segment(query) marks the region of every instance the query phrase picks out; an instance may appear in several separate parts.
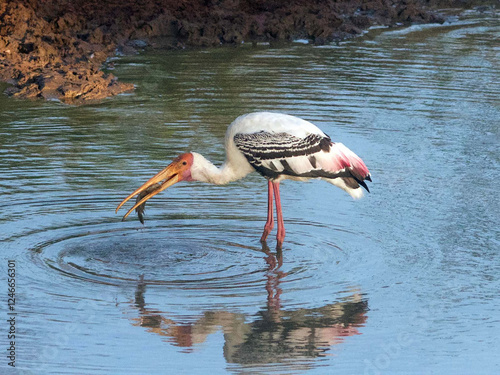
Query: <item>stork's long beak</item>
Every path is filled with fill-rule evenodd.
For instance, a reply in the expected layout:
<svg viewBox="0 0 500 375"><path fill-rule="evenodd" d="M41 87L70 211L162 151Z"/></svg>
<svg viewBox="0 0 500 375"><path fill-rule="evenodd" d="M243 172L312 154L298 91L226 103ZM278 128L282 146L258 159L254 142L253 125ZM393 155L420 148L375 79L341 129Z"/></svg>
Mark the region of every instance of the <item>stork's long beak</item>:
<svg viewBox="0 0 500 375"><path fill-rule="evenodd" d="M187 179L184 177L187 166L184 155L182 155L174 160L171 164L151 178L144 184L132 193L118 205L115 212L116 212L130 199L139 194L139 198L133 207L129 209L122 219L123 220L135 209L152 197L178 182Z"/></svg>

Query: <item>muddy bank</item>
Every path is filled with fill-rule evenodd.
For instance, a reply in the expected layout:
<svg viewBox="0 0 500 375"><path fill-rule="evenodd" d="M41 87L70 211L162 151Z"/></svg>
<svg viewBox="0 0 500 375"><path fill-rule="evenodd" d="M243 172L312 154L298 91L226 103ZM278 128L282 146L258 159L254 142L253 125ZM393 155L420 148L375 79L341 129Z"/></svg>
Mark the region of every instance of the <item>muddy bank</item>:
<svg viewBox="0 0 500 375"><path fill-rule="evenodd" d="M13 84L7 90L8 95L26 98L58 99L67 102L81 102L99 99L134 89L132 84L120 82L116 77L100 70L107 58L117 53L134 53L139 49L149 46L153 48L177 48L224 45L263 41L276 42L304 38L314 43L321 44L355 35L374 24L389 25L415 23L443 22L442 17L426 8L427 2L412 0L401 1L381 0L352 1L258 0L223 0L219 1L189 0L182 1L166 0L2 0L0 4L0 79Z"/></svg>

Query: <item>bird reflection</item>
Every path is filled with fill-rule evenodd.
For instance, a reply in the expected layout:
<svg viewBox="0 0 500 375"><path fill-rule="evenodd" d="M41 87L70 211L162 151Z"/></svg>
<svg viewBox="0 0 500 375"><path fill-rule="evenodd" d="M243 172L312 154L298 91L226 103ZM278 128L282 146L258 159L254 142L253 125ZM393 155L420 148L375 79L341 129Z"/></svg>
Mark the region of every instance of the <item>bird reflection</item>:
<svg viewBox="0 0 500 375"><path fill-rule="evenodd" d="M315 308L300 308L289 310L282 309L280 298L282 291L279 282L288 275L280 269L283 263L283 256L281 250L274 253L263 243L264 260L267 264L266 281L267 301L266 308L262 309L252 321L248 321L248 316L241 313L220 310L206 311L196 320L183 321L177 318L168 318L164 312L154 310L146 307L145 296L146 284L142 275L139 280L135 295L134 307L139 310L139 317L133 319L134 325L144 327L149 331L165 337L168 341L188 351L193 351L194 345L205 342L208 336L220 330L224 332L224 356L227 362L244 364L257 363L273 363L292 360L296 361L325 356L327 351L333 346L343 342L345 337L360 334L358 328L365 325L368 306L358 290L351 290L352 294L338 302Z"/></svg>

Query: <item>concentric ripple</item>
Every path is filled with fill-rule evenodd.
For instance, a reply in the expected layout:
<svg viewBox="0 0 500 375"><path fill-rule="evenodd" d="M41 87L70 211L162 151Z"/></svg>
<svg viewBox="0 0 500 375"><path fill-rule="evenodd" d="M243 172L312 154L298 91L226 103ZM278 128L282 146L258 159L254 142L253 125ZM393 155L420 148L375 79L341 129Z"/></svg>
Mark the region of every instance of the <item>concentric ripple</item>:
<svg viewBox="0 0 500 375"><path fill-rule="evenodd" d="M332 291L349 291L352 285L347 275L353 268L349 250L342 250L343 242L363 238L341 227L335 228L333 237L337 237L337 242L332 240L332 228L295 219L287 222L288 235L281 259L274 248L275 240L270 238L269 247L258 242L262 222L251 220L217 220L218 226L213 225L210 220L190 219L154 219L149 221L147 227L139 227L134 223L103 223L50 230L50 239L43 241L32 248L33 263L43 268L44 273L58 273L58 279L133 288L140 282L151 287L173 289L177 292L185 291L185 296L206 298L210 296L225 297L262 295L271 279L277 279L279 288L289 291L286 301L291 305L304 305L303 293L306 289L310 296L332 295ZM332 270L337 274L336 281L329 280L329 274ZM315 236L311 235L310 225L314 227ZM237 305L241 302L232 301Z"/></svg>
<svg viewBox="0 0 500 375"><path fill-rule="evenodd" d="M42 250L41 256L46 265L67 275L85 279L92 282L118 284L136 281L138 275L144 274L144 280L147 284L172 285L188 289L191 284L197 284L196 288L212 288L245 287L257 282L253 276L262 266L258 260L262 255L253 250L244 248L240 245L233 243L189 236L195 230L177 226L172 234L172 229L161 225L152 228L137 230L123 229L108 231L90 231L83 236L79 235L61 238Z"/></svg>

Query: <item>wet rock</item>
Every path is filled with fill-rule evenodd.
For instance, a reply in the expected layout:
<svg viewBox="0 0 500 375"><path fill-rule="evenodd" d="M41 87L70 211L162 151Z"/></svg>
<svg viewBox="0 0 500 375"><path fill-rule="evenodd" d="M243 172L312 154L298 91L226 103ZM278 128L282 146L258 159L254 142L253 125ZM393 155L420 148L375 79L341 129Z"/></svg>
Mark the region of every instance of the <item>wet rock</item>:
<svg viewBox="0 0 500 375"><path fill-rule="evenodd" d="M159 48L211 47L225 44L236 45L246 42L266 41L276 43L302 38L321 44L358 34L372 25L418 22L442 22L442 18L424 7L433 1L420 0L360 0L356 1L344 0L309 1L303 0L191 0L179 2L172 0L146 0L139 2L135 0L105 1L99 0L0 0L0 79L13 84L7 91L8 95L29 98L58 99L67 102L82 102L99 99L134 89L132 84L120 82L111 74L104 74L100 69L108 57L117 53L130 54L146 47Z"/></svg>

